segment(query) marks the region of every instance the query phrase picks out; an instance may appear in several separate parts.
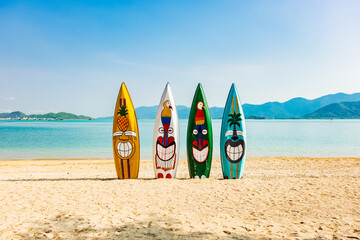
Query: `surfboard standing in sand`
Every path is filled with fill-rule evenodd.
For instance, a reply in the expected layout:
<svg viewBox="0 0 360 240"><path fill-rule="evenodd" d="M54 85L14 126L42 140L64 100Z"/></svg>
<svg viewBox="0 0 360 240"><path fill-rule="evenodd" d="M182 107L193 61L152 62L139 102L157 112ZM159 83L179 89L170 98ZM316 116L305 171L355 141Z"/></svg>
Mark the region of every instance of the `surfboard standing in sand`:
<svg viewBox="0 0 360 240"><path fill-rule="evenodd" d="M161 98L158 109L155 122L153 142L153 156L155 176L157 178L176 178L176 173L177 168L179 153L179 129L178 116L175 102L170 85L171 84L167 83Z"/></svg>
<svg viewBox="0 0 360 240"><path fill-rule="evenodd" d="M208 178L210 174L211 165L212 157L213 141L212 134L212 128L210 114L208 106L204 92L200 83L199 83L195 92L191 108L188 122L187 137L187 150L189 173L191 178Z"/></svg>
<svg viewBox="0 0 360 240"><path fill-rule="evenodd" d="M245 160L246 156L246 143L245 120L238 93L234 83L232 84L226 103L224 110L221 128L220 143L220 149L221 161L223 176L226 179L242 178L244 173Z"/></svg>
<svg viewBox="0 0 360 240"><path fill-rule="evenodd" d="M115 165L116 170L118 178L122 179L126 179L131 178L133 179L138 177L140 157L140 153L139 134L137 120L133 104L126 86L125 83L122 83L118 96L115 108L113 124L113 150Z"/></svg>

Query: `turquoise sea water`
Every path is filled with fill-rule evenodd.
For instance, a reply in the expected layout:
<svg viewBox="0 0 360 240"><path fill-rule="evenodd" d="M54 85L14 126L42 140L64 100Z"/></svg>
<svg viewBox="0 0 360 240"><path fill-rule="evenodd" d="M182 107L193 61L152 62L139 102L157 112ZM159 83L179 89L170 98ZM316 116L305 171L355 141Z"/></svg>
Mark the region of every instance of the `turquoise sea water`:
<svg viewBox="0 0 360 240"><path fill-rule="evenodd" d="M0 159L30 159L53 158L112 158L112 121L107 120L83 121L78 120L74 121L11 121L1 120L0 125ZM294 156L301 157L360 157L360 120L246 120L248 142L247 157L270 157L279 156L290 157ZM152 145L154 120L144 120L139 120L141 151L141 159L152 159ZM186 158L186 136L187 120L180 120L180 158ZM213 120L214 144L214 157L219 159L219 140L221 120Z"/></svg>

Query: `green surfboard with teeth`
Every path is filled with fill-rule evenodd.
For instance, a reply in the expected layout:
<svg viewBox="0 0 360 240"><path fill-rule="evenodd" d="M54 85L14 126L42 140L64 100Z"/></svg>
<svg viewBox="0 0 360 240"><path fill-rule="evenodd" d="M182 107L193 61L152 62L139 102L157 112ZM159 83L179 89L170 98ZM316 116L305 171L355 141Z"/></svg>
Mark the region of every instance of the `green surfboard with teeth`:
<svg viewBox="0 0 360 240"><path fill-rule="evenodd" d="M187 137L187 149L188 165L190 178L208 178L210 174L211 164L212 160L213 140L211 120L210 114L208 106L204 92L201 84L199 83L195 92L191 108L188 122Z"/></svg>

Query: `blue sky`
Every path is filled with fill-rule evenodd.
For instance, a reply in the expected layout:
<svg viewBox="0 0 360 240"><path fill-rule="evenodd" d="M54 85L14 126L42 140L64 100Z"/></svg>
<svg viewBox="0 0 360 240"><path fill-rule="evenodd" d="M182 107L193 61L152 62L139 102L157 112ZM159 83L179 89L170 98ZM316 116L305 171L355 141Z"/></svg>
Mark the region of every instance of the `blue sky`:
<svg viewBox="0 0 360 240"><path fill-rule="evenodd" d="M327 94L341 92L349 93L360 92L360 1L203 1L0 1L0 112L19 110L28 113L39 113L64 111L96 117L112 115L117 94L122 81L126 82L135 106L149 106L158 104L166 82L171 83L177 104L190 106L197 83L202 82L210 106L223 106L232 81L236 83L243 103L263 103L269 101L283 101L299 96L311 99Z"/></svg>

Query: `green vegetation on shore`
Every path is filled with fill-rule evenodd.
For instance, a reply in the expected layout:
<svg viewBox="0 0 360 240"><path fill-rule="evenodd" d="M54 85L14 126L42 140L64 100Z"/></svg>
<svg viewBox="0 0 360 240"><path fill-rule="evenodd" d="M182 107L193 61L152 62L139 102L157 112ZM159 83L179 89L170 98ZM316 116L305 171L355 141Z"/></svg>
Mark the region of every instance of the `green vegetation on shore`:
<svg viewBox="0 0 360 240"><path fill-rule="evenodd" d="M88 116L81 115L77 115L70 113L63 112L55 113L37 114L33 114L27 115L21 112L17 111L18 112L6 113L0 113L0 118L7 119L17 119L28 120L37 119L56 120L91 120L94 119Z"/></svg>
<svg viewBox="0 0 360 240"><path fill-rule="evenodd" d="M262 104L258 105L250 104L243 104L243 110L246 118L250 116L254 116L265 117L269 119L293 119L302 118L306 115L311 114L315 111L321 108L334 103L349 102L353 102L360 101L360 93L349 94L341 93L331 94L327 95L311 100L306 99L298 97L282 103L278 102L269 102ZM345 114L343 118L347 118Z"/></svg>
<svg viewBox="0 0 360 240"><path fill-rule="evenodd" d="M72 120L76 119L81 120L87 120L92 119L91 117L82 115L77 115L70 113L62 112L58 112L60 113L55 113L39 114L35 114L27 115L27 118L38 118L49 119Z"/></svg>
<svg viewBox="0 0 360 240"><path fill-rule="evenodd" d="M7 118L12 119L14 119L26 117L26 114L23 113L19 111L14 111L16 112L6 113L0 113L0 118L7 119Z"/></svg>
<svg viewBox="0 0 360 240"><path fill-rule="evenodd" d="M308 119L359 119L360 117L360 101L356 101L358 102L343 102L330 104L317 110L310 114L304 116L303 118Z"/></svg>

